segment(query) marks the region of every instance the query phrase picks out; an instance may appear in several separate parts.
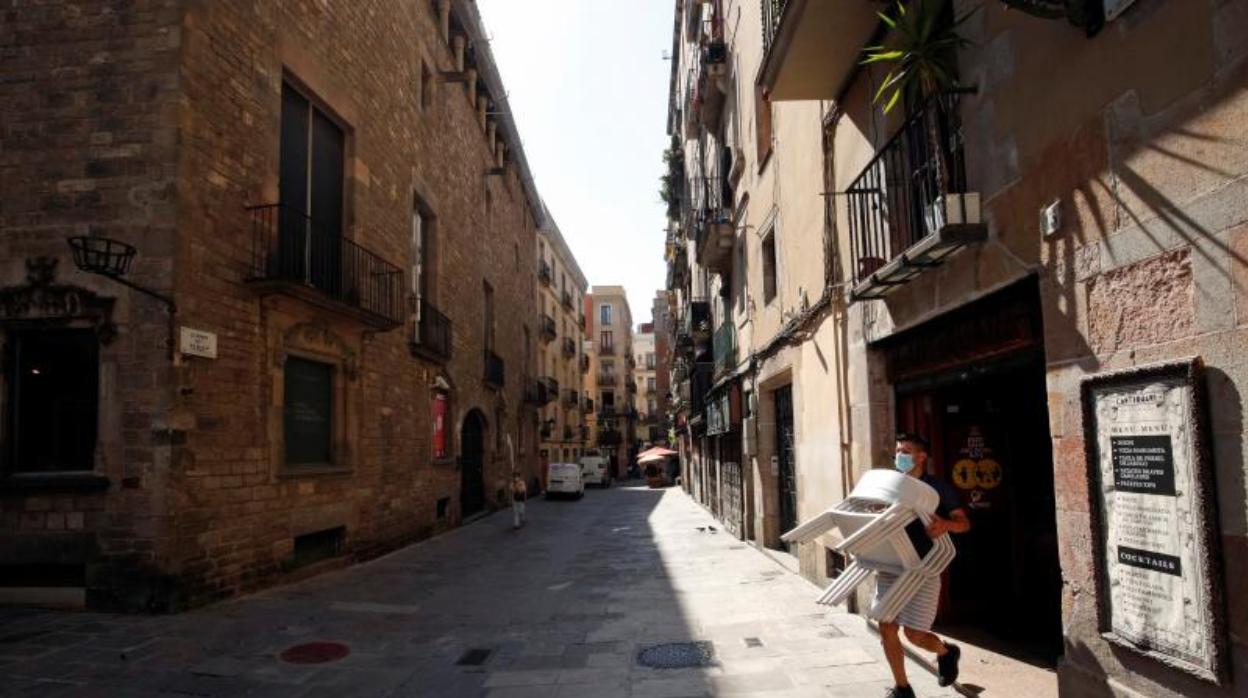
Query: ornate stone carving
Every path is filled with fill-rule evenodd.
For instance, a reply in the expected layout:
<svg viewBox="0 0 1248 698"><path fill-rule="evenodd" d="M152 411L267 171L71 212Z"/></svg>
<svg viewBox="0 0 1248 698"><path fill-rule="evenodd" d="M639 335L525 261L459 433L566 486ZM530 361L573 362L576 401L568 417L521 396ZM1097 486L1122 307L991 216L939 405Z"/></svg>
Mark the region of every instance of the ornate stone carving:
<svg viewBox="0 0 1248 698"><path fill-rule="evenodd" d="M280 368L284 364L289 348L296 347L338 358L341 360L344 373L348 379L354 381L358 375L358 355L337 334L333 332L323 323L313 321L293 325L282 334L281 343L274 357L275 366Z"/></svg>
<svg viewBox="0 0 1248 698"><path fill-rule="evenodd" d="M112 318L115 299L101 296L92 291L78 286L54 283L58 259L54 257L35 257L26 259L26 280L24 284L0 288L0 325L27 322L54 323L68 323L79 320L86 320L93 326L102 344L108 344L117 333Z"/></svg>

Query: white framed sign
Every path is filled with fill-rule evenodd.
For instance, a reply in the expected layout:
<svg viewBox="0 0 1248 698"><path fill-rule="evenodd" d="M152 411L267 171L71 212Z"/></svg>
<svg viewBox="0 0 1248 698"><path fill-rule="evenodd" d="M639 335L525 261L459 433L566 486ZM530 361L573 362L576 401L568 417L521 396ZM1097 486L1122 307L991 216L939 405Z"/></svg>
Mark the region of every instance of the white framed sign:
<svg viewBox="0 0 1248 698"><path fill-rule="evenodd" d="M180 337L179 348L181 353L185 355L213 359L217 359L217 337L215 333L182 326L180 330Z"/></svg>
<svg viewBox="0 0 1248 698"><path fill-rule="evenodd" d="M1209 449L1203 371L1199 358L1089 377L1081 384L1093 525L1100 629L1105 639L1216 684L1227 678L1226 635L1215 488Z"/></svg>

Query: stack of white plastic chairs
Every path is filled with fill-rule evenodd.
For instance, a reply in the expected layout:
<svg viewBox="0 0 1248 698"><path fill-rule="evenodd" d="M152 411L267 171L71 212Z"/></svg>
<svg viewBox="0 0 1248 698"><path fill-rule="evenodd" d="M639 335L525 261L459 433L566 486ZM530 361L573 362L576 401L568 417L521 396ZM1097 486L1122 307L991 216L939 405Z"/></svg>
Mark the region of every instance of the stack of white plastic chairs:
<svg viewBox="0 0 1248 698"><path fill-rule="evenodd" d="M939 576L954 558L955 550L947 534L937 537L926 555L921 558L905 531L907 525L918 519L925 528L932 520L940 498L935 489L918 479L893 470L876 469L866 472L847 499L813 519L784 534L781 538L788 542L808 542L834 528L839 530L842 540L835 550L851 557L852 562L819 597L818 604L839 605L873 573L884 572L895 576L896 580L882 597L876 598L867 616L881 622L891 622L929 579Z"/></svg>

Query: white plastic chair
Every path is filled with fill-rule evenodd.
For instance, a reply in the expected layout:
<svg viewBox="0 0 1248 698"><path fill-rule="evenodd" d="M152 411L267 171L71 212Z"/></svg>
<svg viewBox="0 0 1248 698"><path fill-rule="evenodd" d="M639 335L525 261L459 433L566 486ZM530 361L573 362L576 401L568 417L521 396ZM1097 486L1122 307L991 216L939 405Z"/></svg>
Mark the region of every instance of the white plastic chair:
<svg viewBox="0 0 1248 698"><path fill-rule="evenodd" d="M932 520L940 498L936 490L922 481L891 469L875 469L864 474L848 498L809 521L782 535L785 542L808 542L834 528L839 530L843 539L834 549L851 557L853 561L824 591L816 602L825 605L839 605L873 573L884 572L897 576L897 581L868 609L867 616L881 622L892 622L928 580L939 576L954 558L955 549L947 534L934 539L932 548L921 558L904 530L906 526L917 519L925 528Z"/></svg>

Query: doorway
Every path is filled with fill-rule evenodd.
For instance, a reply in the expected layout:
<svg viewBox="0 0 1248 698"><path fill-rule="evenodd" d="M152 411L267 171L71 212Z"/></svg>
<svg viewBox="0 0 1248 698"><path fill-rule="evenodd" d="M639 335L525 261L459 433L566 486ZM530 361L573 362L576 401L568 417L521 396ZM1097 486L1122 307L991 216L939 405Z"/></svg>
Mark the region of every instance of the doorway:
<svg viewBox="0 0 1248 698"><path fill-rule="evenodd" d="M465 518L483 510L485 501L484 484L484 434L485 428L484 417L476 410L472 410L466 416L462 427L461 438L461 456L460 460L461 474L461 517Z"/></svg>
<svg viewBox="0 0 1248 698"><path fill-rule="evenodd" d="M774 393L774 401L776 425L776 446L778 465L779 520L781 533L791 530L797 526L797 489L795 459L795 442L792 397L792 385L787 385L777 389ZM789 543L782 542L780 546L791 552Z"/></svg>
<svg viewBox="0 0 1248 698"><path fill-rule="evenodd" d="M938 631L1036 666L1054 667L1062 651L1060 562L1058 557L1053 467L1038 290L1033 281L1026 281L907 332L887 350L896 399L897 431L917 433L930 441L930 473L950 484L961 496L973 525L968 533L953 536L957 555L946 572L937 618Z"/></svg>

